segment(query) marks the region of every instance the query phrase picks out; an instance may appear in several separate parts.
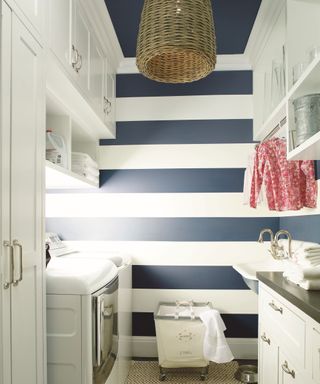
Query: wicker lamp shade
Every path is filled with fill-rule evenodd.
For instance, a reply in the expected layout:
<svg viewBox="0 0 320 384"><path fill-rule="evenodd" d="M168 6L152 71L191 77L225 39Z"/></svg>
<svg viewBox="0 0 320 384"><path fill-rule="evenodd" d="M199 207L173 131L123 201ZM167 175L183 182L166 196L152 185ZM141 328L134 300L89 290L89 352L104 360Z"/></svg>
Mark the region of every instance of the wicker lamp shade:
<svg viewBox="0 0 320 384"><path fill-rule="evenodd" d="M216 62L216 43L212 10L211 0L145 0L141 17L138 37L136 61L139 71L147 77L157 81L169 83L185 83L201 79L214 70Z"/></svg>

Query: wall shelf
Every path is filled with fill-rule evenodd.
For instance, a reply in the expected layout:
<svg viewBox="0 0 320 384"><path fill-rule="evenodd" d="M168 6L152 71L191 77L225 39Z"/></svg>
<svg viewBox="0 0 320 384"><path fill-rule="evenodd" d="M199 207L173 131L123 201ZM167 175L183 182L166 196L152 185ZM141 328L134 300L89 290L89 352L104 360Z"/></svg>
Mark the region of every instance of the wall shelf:
<svg viewBox="0 0 320 384"><path fill-rule="evenodd" d="M99 184L93 182L89 180L85 177L77 174L69 170L57 165L50 162L46 160L46 189L82 189L99 188Z"/></svg>

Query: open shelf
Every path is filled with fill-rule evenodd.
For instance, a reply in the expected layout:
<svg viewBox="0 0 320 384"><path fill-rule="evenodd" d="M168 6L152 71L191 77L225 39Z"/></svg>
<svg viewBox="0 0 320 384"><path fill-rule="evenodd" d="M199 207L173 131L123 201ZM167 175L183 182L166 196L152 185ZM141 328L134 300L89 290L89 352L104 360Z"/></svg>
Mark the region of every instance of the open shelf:
<svg viewBox="0 0 320 384"><path fill-rule="evenodd" d="M57 165L50 162L46 160L46 189L80 189L99 188L99 184L93 182L89 180L85 177L77 174L69 170Z"/></svg>

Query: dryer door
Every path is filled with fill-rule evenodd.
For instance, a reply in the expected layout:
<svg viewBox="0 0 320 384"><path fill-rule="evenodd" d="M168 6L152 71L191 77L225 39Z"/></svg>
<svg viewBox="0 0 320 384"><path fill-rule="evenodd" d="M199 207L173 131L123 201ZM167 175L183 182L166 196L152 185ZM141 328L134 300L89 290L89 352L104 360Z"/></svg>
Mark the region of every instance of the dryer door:
<svg viewBox="0 0 320 384"><path fill-rule="evenodd" d="M118 304L118 277L107 286L93 295L93 372L94 384L104 384L110 374L116 360L118 349L118 328L117 324Z"/></svg>

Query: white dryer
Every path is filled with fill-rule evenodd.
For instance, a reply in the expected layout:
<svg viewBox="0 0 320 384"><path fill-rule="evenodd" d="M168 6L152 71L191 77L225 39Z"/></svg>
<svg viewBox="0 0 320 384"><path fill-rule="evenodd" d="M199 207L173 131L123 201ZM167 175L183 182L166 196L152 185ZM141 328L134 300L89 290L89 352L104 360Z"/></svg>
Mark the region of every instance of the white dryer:
<svg viewBox="0 0 320 384"><path fill-rule="evenodd" d="M117 355L118 347L118 328L117 324L118 302L118 269L112 261L105 258L99 258L53 257L47 267L46 274L47 296L47 336L48 384L104 384L113 370Z"/></svg>

